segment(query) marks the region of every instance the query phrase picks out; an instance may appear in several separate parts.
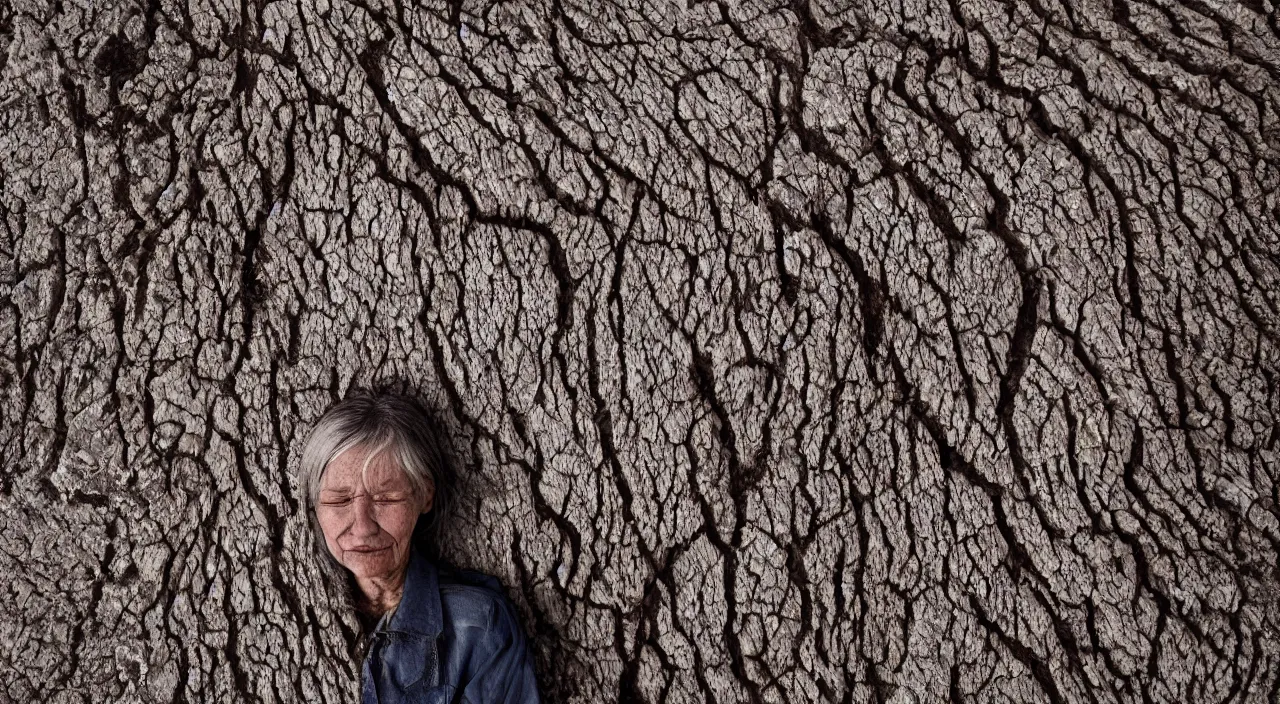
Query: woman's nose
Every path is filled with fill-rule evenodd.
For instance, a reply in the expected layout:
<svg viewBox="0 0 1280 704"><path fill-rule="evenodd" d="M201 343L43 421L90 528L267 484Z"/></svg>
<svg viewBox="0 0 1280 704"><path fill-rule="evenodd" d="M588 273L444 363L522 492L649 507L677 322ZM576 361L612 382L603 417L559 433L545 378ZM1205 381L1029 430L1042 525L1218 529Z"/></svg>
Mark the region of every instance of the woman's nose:
<svg viewBox="0 0 1280 704"><path fill-rule="evenodd" d="M357 537L366 537L376 535L380 530L373 513L373 501L367 496L361 496L354 499L352 508L354 513L353 522L351 529L352 534Z"/></svg>

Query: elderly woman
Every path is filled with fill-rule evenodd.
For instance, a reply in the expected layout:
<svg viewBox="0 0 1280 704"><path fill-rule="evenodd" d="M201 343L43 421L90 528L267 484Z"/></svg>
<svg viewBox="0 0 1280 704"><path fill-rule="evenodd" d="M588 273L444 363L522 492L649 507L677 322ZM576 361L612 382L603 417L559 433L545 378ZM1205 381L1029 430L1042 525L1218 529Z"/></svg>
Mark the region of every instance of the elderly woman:
<svg viewBox="0 0 1280 704"><path fill-rule="evenodd" d="M323 565L348 588L365 632L365 655L362 670L362 704L410 702L538 702L538 696L530 654L516 613L495 579L473 572L448 569L429 560L429 546L453 498L454 473L447 463L434 426L422 407L408 396L359 390L329 408L315 425L302 453L300 477Z"/></svg>

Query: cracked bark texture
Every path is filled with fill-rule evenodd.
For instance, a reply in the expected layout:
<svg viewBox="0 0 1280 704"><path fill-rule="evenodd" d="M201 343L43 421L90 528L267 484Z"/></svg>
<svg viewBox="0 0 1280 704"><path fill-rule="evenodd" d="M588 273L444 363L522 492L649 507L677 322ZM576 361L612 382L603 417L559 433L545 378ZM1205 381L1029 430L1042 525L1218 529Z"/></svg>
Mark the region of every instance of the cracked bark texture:
<svg viewBox="0 0 1280 704"><path fill-rule="evenodd" d="M467 478L463 505L442 549L454 561L500 576L525 619L550 701L703 702L1276 702L1280 683L1280 497L1277 480L1280 312L1280 31L1275 0L1056 0L645 4L634 0L482 3L17 0L0 4L0 521L0 699L7 701L354 701L354 621L317 577L293 472L308 425L352 384L400 376L422 386L442 411Z"/></svg>

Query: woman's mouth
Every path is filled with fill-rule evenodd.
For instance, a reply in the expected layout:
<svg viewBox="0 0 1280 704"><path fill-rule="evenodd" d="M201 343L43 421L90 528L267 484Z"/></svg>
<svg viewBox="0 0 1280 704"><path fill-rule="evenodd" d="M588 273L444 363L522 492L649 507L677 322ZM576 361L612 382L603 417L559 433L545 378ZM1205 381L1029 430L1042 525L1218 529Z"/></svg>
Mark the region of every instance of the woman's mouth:
<svg viewBox="0 0 1280 704"><path fill-rule="evenodd" d="M348 552L365 553L370 553L379 552L388 549L387 547L358 546L346 549Z"/></svg>

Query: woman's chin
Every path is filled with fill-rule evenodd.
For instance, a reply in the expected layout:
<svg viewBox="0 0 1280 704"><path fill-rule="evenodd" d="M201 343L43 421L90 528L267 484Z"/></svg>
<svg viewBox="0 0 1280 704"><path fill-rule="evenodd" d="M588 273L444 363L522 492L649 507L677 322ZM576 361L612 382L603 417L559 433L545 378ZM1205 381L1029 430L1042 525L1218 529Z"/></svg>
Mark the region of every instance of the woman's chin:
<svg viewBox="0 0 1280 704"><path fill-rule="evenodd" d="M345 551L341 563L357 577L364 578L380 577L394 571L397 567L393 550L389 548L383 550L367 552Z"/></svg>

